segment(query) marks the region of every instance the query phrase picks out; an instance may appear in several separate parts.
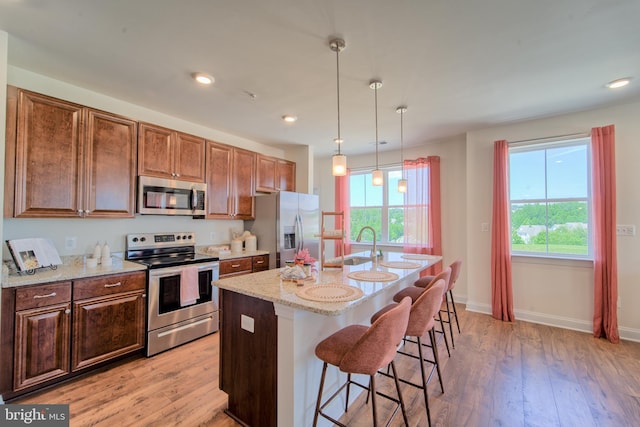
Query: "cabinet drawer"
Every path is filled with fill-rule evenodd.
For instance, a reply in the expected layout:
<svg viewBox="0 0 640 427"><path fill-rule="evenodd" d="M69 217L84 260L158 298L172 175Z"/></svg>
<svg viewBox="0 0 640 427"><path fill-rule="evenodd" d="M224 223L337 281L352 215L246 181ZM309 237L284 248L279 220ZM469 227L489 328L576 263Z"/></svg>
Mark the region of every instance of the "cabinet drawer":
<svg viewBox="0 0 640 427"><path fill-rule="evenodd" d="M252 257L246 257L244 258L239 258L227 260L220 261L220 276L242 273L248 273L252 271Z"/></svg>
<svg viewBox="0 0 640 427"><path fill-rule="evenodd" d="M253 272L263 271L264 270L268 270L269 268L269 255L268 254L264 255L252 256L252 268Z"/></svg>
<svg viewBox="0 0 640 427"><path fill-rule="evenodd" d="M19 311L27 309L42 307L65 302L71 301L71 281L48 284L16 289L16 305L15 310Z"/></svg>
<svg viewBox="0 0 640 427"><path fill-rule="evenodd" d="M143 272L120 274L110 275L78 280L74 281L73 300L79 300L100 296L145 289L146 283L146 274Z"/></svg>

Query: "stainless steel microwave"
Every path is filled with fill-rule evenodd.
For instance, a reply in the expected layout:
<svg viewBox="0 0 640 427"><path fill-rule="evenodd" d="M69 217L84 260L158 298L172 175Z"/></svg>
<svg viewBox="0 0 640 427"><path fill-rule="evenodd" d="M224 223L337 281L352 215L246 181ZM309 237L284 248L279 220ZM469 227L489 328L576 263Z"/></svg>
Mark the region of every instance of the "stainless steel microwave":
<svg viewBox="0 0 640 427"><path fill-rule="evenodd" d="M144 214L169 215L179 215L200 216L205 215L206 184L202 183L175 180L144 176L139 176L138 181L138 190L137 213Z"/></svg>

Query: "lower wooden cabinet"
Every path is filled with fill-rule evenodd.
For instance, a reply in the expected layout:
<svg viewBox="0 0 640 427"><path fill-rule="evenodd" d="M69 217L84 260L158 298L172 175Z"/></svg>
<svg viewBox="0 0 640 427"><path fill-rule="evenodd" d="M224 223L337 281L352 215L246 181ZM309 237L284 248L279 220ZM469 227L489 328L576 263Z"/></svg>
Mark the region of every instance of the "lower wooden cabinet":
<svg viewBox="0 0 640 427"><path fill-rule="evenodd" d="M1 355L3 363L0 367L0 394L6 399L25 393L70 377L85 369L144 348L146 299L145 291L146 281L145 271L131 273L117 274L84 279L2 289Z"/></svg>
<svg viewBox="0 0 640 427"><path fill-rule="evenodd" d="M85 280L91 287L94 297L73 302L73 338L72 371L76 371L134 351L144 347L145 297L145 275L127 275L110 276L99 280L93 279ZM80 281L74 285L74 294L77 288L83 288L86 293L88 287ZM135 290L122 292L127 286Z"/></svg>
<svg viewBox="0 0 640 427"><path fill-rule="evenodd" d="M222 278L251 273L270 269L269 268L269 254L262 255L259 255L235 258L223 260L220 261L220 268L219 277Z"/></svg>

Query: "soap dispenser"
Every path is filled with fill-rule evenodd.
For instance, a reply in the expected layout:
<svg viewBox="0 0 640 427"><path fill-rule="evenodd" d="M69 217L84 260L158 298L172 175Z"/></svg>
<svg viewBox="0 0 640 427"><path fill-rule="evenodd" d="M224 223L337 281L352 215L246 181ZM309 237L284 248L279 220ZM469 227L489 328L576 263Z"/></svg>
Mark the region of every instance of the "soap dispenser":
<svg viewBox="0 0 640 427"><path fill-rule="evenodd" d="M102 246L102 251L101 256L102 254L101 260L103 265L107 266L111 265L112 261L111 257L110 248L107 242L105 241L103 248Z"/></svg>

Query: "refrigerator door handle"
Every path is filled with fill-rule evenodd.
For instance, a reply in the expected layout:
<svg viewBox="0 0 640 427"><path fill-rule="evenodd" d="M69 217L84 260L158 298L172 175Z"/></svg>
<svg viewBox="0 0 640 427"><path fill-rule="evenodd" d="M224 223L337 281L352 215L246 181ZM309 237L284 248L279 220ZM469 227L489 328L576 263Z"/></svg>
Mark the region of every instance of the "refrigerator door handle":
<svg viewBox="0 0 640 427"><path fill-rule="evenodd" d="M300 240L299 238L300 244L300 250L304 249L304 226L303 222L302 217L299 213L298 216L298 221L300 233Z"/></svg>

